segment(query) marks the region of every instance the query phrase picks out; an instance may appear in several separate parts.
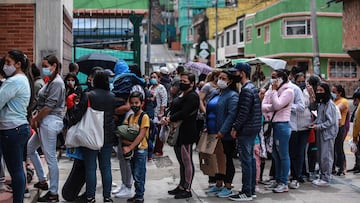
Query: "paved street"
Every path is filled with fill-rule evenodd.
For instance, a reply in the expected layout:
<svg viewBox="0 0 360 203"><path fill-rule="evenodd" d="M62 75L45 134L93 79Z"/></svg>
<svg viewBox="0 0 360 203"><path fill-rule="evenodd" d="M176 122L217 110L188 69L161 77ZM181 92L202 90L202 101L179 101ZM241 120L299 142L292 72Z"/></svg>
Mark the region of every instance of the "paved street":
<svg viewBox="0 0 360 203"><path fill-rule="evenodd" d="M146 189L145 196L145 202L157 203L174 202L201 202L205 203L222 202L231 202L226 199L222 199L214 197L208 197L205 193L207 186L207 176L203 175L199 168L199 163L198 154L194 152L194 160L196 164L196 171L193 184L193 198L186 200L176 200L171 196L167 194L168 190L176 187L179 179L178 165L173 151L170 147L165 146L164 151L165 157L155 159L154 162L148 162L147 167ZM308 182L302 184L300 188L296 190L291 190L287 193L281 194L275 194L270 191L265 191L260 184L261 191L257 194L257 198L253 202L314 202L338 203L341 202L346 203L359 202L360 196L360 174L355 175L347 172L346 176L334 177L331 186L327 188L319 188L314 186ZM72 166L72 161L65 157L60 158L60 182L61 188ZM112 164L113 178L115 183L120 184L121 180L118 162L116 158L112 158ZM234 180L234 191L238 191L241 186L241 175L239 161L235 159L236 167L236 174ZM345 147L347 156L348 168L352 167L355 159L348 149L347 142L345 142ZM98 172L97 198L97 202L102 202L102 189L100 176ZM126 199L121 199L113 198L115 202L126 202ZM267 162L265 174L267 175L270 162Z"/></svg>

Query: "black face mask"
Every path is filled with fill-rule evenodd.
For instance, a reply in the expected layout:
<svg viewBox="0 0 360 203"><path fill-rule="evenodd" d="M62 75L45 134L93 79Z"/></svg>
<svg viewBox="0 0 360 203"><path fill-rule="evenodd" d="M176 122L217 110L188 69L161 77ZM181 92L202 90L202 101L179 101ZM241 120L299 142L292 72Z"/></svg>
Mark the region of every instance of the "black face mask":
<svg viewBox="0 0 360 203"><path fill-rule="evenodd" d="M235 83L239 83L242 79L242 77L240 76L235 76L234 75L233 80Z"/></svg>
<svg viewBox="0 0 360 203"><path fill-rule="evenodd" d="M301 90L304 90L306 87L306 83L304 82L299 82L301 83L297 84Z"/></svg>
<svg viewBox="0 0 360 203"><path fill-rule="evenodd" d="M138 112L140 112L138 111L142 108L139 106L132 106L130 107L132 111L136 114Z"/></svg>
<svg viewBox="0 0 360 203"><path fill-rule="evenodd" d="M319 103L323 103L325 97L325 93L316 93L316 101Z"/></svg>
<svg viewBox="0 0 360 203"><path fill-rule="evenodd" d="M190 88L190 84L188 84L180 83L179 89L182 91L185 91L189 89Z"/></svg>

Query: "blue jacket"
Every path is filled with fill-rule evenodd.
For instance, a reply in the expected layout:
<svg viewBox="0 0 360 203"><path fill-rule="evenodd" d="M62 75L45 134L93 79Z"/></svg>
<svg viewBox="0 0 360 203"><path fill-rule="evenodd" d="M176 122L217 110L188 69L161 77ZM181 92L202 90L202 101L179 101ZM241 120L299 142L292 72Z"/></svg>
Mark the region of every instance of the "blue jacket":
<svg viewBox="0 0 360 203"><path fill-rule="evenodd" d="M229 89L225 89L220 95L217 105L216 110L216 120L217 128L218 132L220 132L224 135L223 139L226 140L231 140L233 139L230 134L233 122L234 122L236 116L237 110L237 105L239 97L237 92L234 91Z"/></svg>
<svg viewBox="0 0 360 203"><path fill-rule="evenodd" d="M249 81L242 86L240 95L239 96L239 101L237 105L238 107L238 111L236 119L233 125L234 128L237 132L237 136L254 135L258 134L261 128L261 122L262 118L261 105L260 99L258 95L258 91L256 87Z"/></svg>

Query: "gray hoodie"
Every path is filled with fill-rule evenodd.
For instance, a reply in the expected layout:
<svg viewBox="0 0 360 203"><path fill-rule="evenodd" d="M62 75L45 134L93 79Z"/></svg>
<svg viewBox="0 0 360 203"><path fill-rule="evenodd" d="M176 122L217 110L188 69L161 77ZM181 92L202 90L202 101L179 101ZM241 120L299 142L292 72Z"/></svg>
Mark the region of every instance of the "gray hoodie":
<svg viewBox="0 0 360 203"><path fill-rule="evenodd" d="M322 103L318 106L317 115L317 117L314 122L317 126L316 130L317 130L318 135L324 139L325 140L333 139L337 136L338 130L339 118L337 112L337 108L333 101L329 100L326 104Z"/></svg>

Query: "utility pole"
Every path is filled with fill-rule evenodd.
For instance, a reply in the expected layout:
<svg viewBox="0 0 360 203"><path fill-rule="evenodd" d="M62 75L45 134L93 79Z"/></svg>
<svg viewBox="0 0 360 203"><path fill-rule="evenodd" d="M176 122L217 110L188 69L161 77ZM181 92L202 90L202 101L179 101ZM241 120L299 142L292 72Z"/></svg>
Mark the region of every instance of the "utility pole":
<svg viewBox="0 0 360 203"><path fill-rule="evenodd" d="M317 23L316 4L316 0L310 0L311 8L311 28L313 43L313 65L314 73L319 76L321 76L320 68L319 49L318 32L317 27Z"/></svg>
<svg viewBox="0 0 360 203"><path fill-rule="evenodd" d="M190 29L190 0L187 0L187 22L188 20L187 25L187 32L186 47L186 62L190 61L189 60L190 54L190 45L189 47L190 40L189 42L190 31L191 27Z"/></svg>
<svg viewBox="0 0 360 203"><path fill-rule="evenodd" d="M147 33L147 62L145 68L145 73L148 74L149 74L151 65L151 45L152 31L151 33L152 27L152 0L149 0L148 20Z"/></svg>
<svg viewBox="0 0 360 203"><path fill-rule="evenodd" d="M215 44L216 42L215 49L215 68L217 63L218 63L218 0L215 0L215 42L216 40Z"/></svg>

